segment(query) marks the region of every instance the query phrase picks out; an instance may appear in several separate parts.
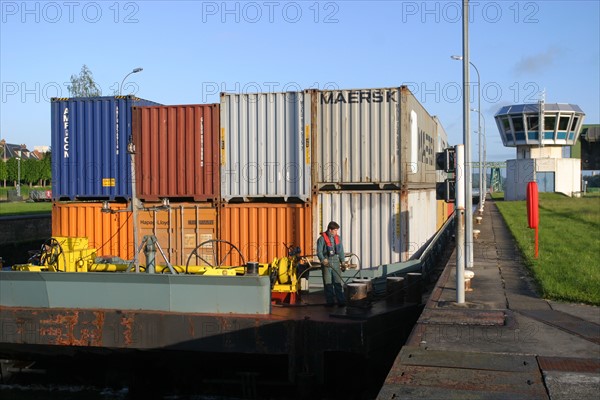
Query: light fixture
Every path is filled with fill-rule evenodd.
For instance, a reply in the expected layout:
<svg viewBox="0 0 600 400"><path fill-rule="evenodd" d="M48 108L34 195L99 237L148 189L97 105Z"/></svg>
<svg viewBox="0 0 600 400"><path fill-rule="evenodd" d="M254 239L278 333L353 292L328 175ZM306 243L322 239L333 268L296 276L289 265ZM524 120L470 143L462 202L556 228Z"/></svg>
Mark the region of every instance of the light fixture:
<svg viewBox="0 0 600 400"><path fill-rule="evenodd" d="M136 68L135 68L124 77L120 85L119 86L119 95L121 95L121 90L123 86L123 84L128 76L132 74L138 73L144 70L142 69L144 68L138 67Z"/></svg>

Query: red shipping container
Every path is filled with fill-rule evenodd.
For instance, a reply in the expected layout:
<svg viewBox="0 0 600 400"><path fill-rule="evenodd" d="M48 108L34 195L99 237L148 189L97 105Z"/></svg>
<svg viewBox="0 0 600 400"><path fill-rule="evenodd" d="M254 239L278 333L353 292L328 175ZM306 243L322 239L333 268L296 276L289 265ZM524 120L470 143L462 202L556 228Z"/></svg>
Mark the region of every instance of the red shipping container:
<svg viewBox="0 0 600 400"><path fill-rule="evenodd" d="M218 104L208 104L204 105L186 105L133 107L132 129L134 142L136 146L136 194L139 199L146 201L156 201L162 198L218 202L220 191L219 130L220 121Z"/></svg>

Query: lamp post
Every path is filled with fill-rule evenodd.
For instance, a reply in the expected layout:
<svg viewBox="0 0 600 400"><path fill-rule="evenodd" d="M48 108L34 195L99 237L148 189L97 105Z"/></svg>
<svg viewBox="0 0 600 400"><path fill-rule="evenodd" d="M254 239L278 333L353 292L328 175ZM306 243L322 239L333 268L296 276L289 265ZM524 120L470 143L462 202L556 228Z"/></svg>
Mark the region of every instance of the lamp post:
<svg viewBox="0 0 600 400"><path fill-rule="evenodd" d="M483 154L484 172L484 178L483 183L484 193L487 193L487 171L485 167L486 166L487 156L487 138L486 134L485 121L484 122L484 150ZM485 197L484 195L483 204L485 204Z"/></svg>
<svg viewBox="0 0 600 400"><path fill-rule="evenodd" d="M5 164L7 160L6 147L6 141L4 138L0 143L4 144L3 145L3 157ZM4 179L4 187L6 187L6 179Z"/></svg>
<svg viewBox="0 0 600 400"><path fill-rule="evenodd" d="M144 69L140 67L137 68L135 68L124 77L120 85L119 86L119 95L121 95L121 92L123 84L127 77L132 74L140 72Z"/></svg>
<svg viewBox="0 0 600 400"><path fill-rule="evenodd" d="M482 145L480 140L478 147L479 176L479 191L480 195L479 199L478 210L482 211L482 206L484 202L482 199L483 183L481 175L482 170L481 165L483 156L482 155ZM475 70L477 74L478 90L478 110L481 110L481 87L480 74L477 67L473 63L469 61L469 63ZM478 125L478 129L481 133L481 112L479 112ZM450 57L454 60L462 60L463 56L453 55ZM474 111L473 109L470 110Z"/></svg>
<svg viewBox="0 0 600 400"><path fill-rule="evenodd" d="M21 172L20 165L21 157L21 153L19 150L18 155L16 158L18 166L18 173L16 190L17 194L17 198L20 198L21 194L20 182Z"/></svg>
<svg viewBox="0 0 600 400"><path fill-rule="evenodd" d="M456 152L456 256L456 304L465 304L465 266L473 266L469 262L469 252L472 258L472 212L468 211L465 217L465 201L471 202L468 208L472 208L472 203L470 161L470 130L469 107L470 86L469 77L469 50L468 29L469 13L468 0L463 0L462 5L462 49L464 58L462 67L463 79L463 135L464 145L456 145ZM461 183L461 177L466 178ZM470 226L470 235L466 236L469 232Z"/></svg>
<svg viewBox="0 0 600 400"><path fill-rule="evenodd" d="M479 191L480 195L479 200L479 205L478 209L481 214L483 211L483 206L485 202L485 178L482 174L482 163L483 165L483 173L485 176L485 155L482 149L485 145L485 141L486 137L485 132L485 127L486 123L480 109L471 108L471 111L479 113L479 122L483 118L484 123L483 126L483 131L481 123L479 123L479 132L478 130L479 142L478 146L479 148ZM482 143L482 135L484 140Z"/></svg>
<svg viewBox="0 0 600 400"><path fill-rule="evenodd" d="M464 161L465 183L465 248L466 268L473 268L473 232L472 169L470 120L469 115L470 92L469 71L468 65L474 66L469 60L468 33L468 0L463 0L463 52L464 56L452 55L453 60L463 60L463 117ZM479 82L479 71L475 68L477 72Z"/></svg>

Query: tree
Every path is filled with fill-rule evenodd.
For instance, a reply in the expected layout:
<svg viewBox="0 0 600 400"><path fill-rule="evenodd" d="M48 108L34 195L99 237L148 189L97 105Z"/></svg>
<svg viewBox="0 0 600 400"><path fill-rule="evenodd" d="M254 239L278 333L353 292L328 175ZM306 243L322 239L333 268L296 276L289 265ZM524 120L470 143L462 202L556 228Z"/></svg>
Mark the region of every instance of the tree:
<svg viewBox="0 0 600 400"><path fill-rule="evenodd" d="M41 179L41 161L33 158L22 160L21 169L22 167L21 176L23 181L28 184L31 188L34 183L38 183Z"/></svg>
<svg viewBox="0 0 600 400"><path fill-rule="evenodd" d="M40 170L41 174L41 185L43 186L47 186L49 181L51 180L52 171L51 170L51 153L52 152L48 151L41 160L41 166Z"/></svg>
<svg viewBox="0 0 600 400"><path fill-rule="evenodd" d="M4 187L6 187L6 181L8 178L8 172L6 162L5 162L2 160L0 160L0 181L4 181Z"/></svg>
<svg viewBox="0 0 600 400"><path fill-rule="evenodd" d="M81 69L79 75L71 75L71 85L67 86L71 97L93 97L101 95L101 90L94 80L93 75L90 69L84 64Z"/></svg>
<svg viewBox="0 0 600 400"><path fill-rule="evenodd" d="M600 187L600 175L596 175L592 176L585 176L583 179L587 181L588 188L589 187Z"/></svg>
<svg viewBox="0 0 600 400"><path fill-rule="evenodd" d="M12 181L13 181L14 185L15 186L16 186L18 177L18 162L16 158L11 158L6 161L7 170L7 180Z"/></svg>

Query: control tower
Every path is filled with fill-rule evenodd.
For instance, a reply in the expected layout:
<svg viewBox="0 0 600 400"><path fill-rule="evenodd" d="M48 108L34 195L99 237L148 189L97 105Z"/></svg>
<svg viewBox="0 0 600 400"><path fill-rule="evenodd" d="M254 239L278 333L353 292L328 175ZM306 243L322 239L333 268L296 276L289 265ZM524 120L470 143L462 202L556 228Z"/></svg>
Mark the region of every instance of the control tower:
<svg viewBox="0 0 600 400"><path fill-rule="evenodd" d="M564 148L575 144L579 137L585 114L577 105L569 104L552 104L541 101L536 104L519 104L502 107L496 114L495 118L504 146L516 148L516 159L507 160L507 173L505 193L505 200L525 200L527 183L531 181L537 181L539 192L560 192L570 196L579 195L581 190L581 159L564 158Z"/></svg>

